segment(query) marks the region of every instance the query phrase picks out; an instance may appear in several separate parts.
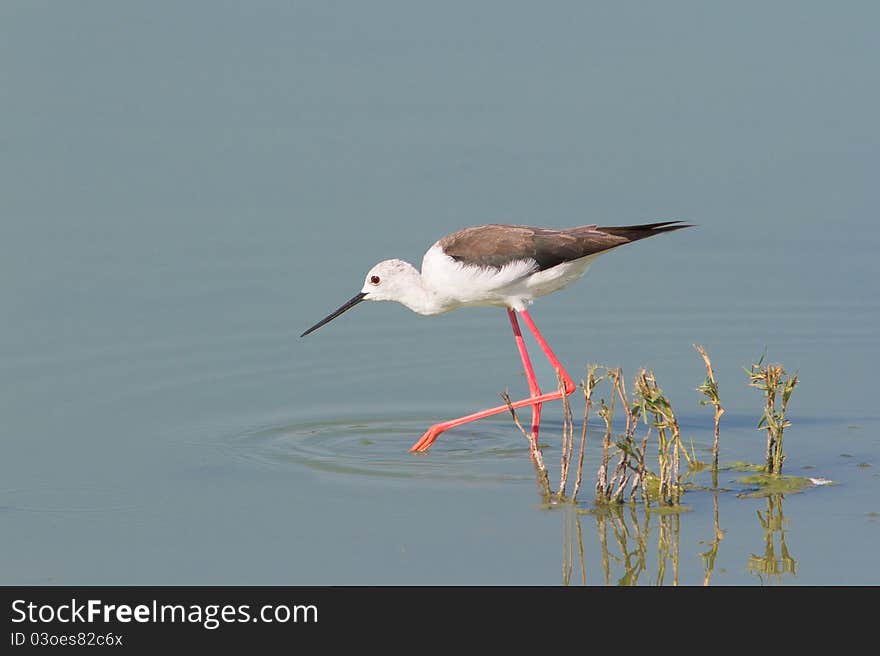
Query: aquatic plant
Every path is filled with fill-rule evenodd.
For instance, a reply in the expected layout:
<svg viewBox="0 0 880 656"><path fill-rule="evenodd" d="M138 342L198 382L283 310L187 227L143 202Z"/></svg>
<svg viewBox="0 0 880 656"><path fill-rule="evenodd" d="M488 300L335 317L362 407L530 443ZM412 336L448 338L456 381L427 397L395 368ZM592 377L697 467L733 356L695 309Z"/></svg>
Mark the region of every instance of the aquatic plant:
<svg viewBox="0 0 880 656"><path fill-rule="evenodd" d="M623 435L615 444L620 454L619 459L610 483L610 487L613 491L609 494L609 500L620 503L623 499L629 472L633 473L630 495L630 500L634 500L636 492L640 491L644 500L649 503L648 488L648 472L645 459L647 441L650 434L650 428L644 437L640 446L636 443L635 434L638 426L641 409L640 404L629 401L621 369L617 369L613 377L609 371L610 379L614 389L623 406L626 417L626 422Z"/></svg>
<svg viewBox="0 0 880 656"><path fill-rule="evenodd" d="M710 358L702 346L694 344L693 346L701 356L704 362L707 372L707 376L703 384L696 389L706 396L708 400L701 400L700 404L704 406L708 405L712 405L714 409L714 435L712 468L714 476L713 479L713 484L717 486L717 477L719 456L720 419L725 411L721 404L719 394L718 388Z"/></svg>
<svg viewBox="0 0 880 656"><path fill-rule="evenodd" d="M607 497L608 481L607 477L608 465L612 440L614 407L615 403L614 395L611 395L610 406L605 400L600 398L599 408L596 413L605 422L605 431L602 441L602 455L596 478L596 498L599 502Z"/></svg>
<svg viewBox="0 0 880 656"><path fill-rule="evenodd" d="M757 426L758 430L767 430L767 442L765 460L765 469L768 474L781 476L785 455L783 449L783 431L792 424L786 418L786 412L791 395L798 382L797 372L789 376L780 364L764 364L764 354L757 362L752 364L750 368L745 370L749 378L749 385L760 389L764 394L765 402L763 414Z"/></svg>
<svg viewBox="0 0 880 656"><path fill-rule="evenodd" d="M568 475L573 447L573 439L574 427L571 407L568 395L565 393L566 387L566 380L558 370L557 375L558 388L560 392L563 406L563 422L562 441L560 463L560 480L557 495L560 499L564 499L565 495Z"/></svg>
<svg viewBox="0 0 880 656"><path fill-rule="evenodd" d="M689 462L691 458L681 444L680 428L669 400L663 393L657 382L653 372L642 369L636 378L634 394L640 406L640 413L646 424L649 416L653 418L653 425L658 431L658 450L659 478L658 495L661 502L667 505L678 505L683 491L679 471L680 456L682 452Z"/></svg>
<svg viewBox="0 0 880 656"><path fill-rule="evenodd" d="M542 498L546 501L549 501L552 495L550 488L548 472L544 463L542 451L537 443L536 434L525 430L519 420L517 414L510 398L509 394L506 390L501 396L507 406L515 424L529 442L530 450L530 458L536 471L536 478Z"/></svg>
<svg viewBox="0 0 880 656"><path fill-rule="evenodd" d="M598 365L593 364L587 366L587 376L585 380L580 383L584 394L585 403L579 450L575 484L572 496L572 502L576 503L582 480L583 466L588 425L590 410L592 406L592 395L596 386L605 376L597 376Z"/></svg>
<svg viewBox="0 0 880 656"><path fill-rule="evenodd" d="M559 484L556 492L552 490L542 452L535 435L522 426L507 392L501 394L516 425L528 441L541 495L546 503L563 502L576 503L582 486L584 461L590 414L594 409L597 386L607 379L611 389L609 399L599 398L596 413L604 424L599 465L596 473L595 502L597 506L623 504L629 488L628 501L633 504L639 496L649 510L654 499L661 504L651 512L682 512L681 499L686 487L695 488L691 477L710 465L697 460L696 449L691 443L691 453L683 444L680 426L671 402L660 387L653 371L642 368L633 381L632 393L628 394L622 369L592 365L587 366L587 376L579 385L584 395L584 408L573 493L569 499L566 494L574 452L574 422L568 396L562 393L563 413ZM762 473L769 480L762 482L760 493L780 491L778 486L767 484L781 480L782 464L785 458L782 448L783 431L791 423L785 418L789 400L798 381L797 374L788 377L781 365L764 365L763 357L748 370L751 384L765 392L765 409L758 428L768 432L768 443L765 464L733 463L729 469ZM693 344L706 366L706 379L697 389L706 397L700 403L714 408L714 437L712 451L712 488L718 488L720 420L724 412L711 360L703 346ZM657 432L657 473L649 469L647 456L649 440L655 428ZM619 401L626 418L622 433L615 437L614 416ZM638 425L643 422L648 427L641 439L637 439ZM558 374L559 390L564 391L566 380ZM680 461L683 456L688 470L682 475ZM721 535L716 530L715 550ZM715 558L711 549L705 556ZM613 469L610 462L616 457Z"/></svg>

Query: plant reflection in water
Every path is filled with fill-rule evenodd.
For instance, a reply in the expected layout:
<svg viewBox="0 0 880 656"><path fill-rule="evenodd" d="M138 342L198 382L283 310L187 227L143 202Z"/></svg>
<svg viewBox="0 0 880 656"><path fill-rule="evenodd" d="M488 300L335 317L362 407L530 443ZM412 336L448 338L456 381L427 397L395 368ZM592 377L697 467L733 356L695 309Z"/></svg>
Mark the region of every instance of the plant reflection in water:
<svg viewBox="0 0 880 656"><path fill-rule="evenodd" d="M705 586L709 586L716 571L716 561L726 531L720 526L718 489L713 491L713 521L711 539L699 541L697 549L691 550L686 543L682 560L681 524L689 520L689 513L649 509L639 504L606 505L585 509L567 505L557 506L562 515L563 539L562 580L564 585L578 584L619 585L679 585L683 579L699 581ZM766 511L758 510L757 516L764 533L763 555L749 554L746 568L758 577L762 583L783 582L786 575L796 576L797 562L791 554L787 540L788 520L783 514L784 495L774 494L766 497ZM703 571L698 578L688 576L697 561ZM597 547L591 558L591 546ZM592 522L596 532L589 530ZM691 554L698 556L699 561L692 558Z"/></svg>

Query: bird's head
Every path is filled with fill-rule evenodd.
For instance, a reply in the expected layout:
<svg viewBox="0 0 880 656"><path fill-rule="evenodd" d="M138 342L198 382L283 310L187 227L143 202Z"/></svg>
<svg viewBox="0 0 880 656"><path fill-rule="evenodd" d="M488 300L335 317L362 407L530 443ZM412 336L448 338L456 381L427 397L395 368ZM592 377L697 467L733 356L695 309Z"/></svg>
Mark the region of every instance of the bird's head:
<svg viewBox="0 0 880 656"><path fill-rule="evenodd" d="M364 300L380 301L384 300L399 301L406 296L407 291L411 289L420 275L410 263L397 259L389 259L378 263L372 267L365 277L364 285L361 291Z"/></svg>
<svg viewBox="0 0 880 656"><path fill-rule="evenodd" d="M400 259L389 259L378 263L370 269L366 276L361 292L356 295L332 313L304 332L301 337L305 336L329 322L364 300L377 301L397 301L408 305L408 298L419 287L420 279L420 273L410 264Z"/></svg>

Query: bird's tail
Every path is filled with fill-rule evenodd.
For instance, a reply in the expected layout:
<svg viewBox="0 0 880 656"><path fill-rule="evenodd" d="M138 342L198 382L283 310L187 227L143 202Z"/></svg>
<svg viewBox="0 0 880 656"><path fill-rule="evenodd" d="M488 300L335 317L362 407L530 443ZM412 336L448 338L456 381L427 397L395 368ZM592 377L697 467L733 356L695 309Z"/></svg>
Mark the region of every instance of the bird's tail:
<svg viewBox="0 0 880 656"><path fill-rule="evenodd" d="M688 224L681 221L668 221L654 223L628 226L608 227L600 227L596 228L597 231L614 235L626 239L631 242L659 234L693 226L693 224Z"/></svg>

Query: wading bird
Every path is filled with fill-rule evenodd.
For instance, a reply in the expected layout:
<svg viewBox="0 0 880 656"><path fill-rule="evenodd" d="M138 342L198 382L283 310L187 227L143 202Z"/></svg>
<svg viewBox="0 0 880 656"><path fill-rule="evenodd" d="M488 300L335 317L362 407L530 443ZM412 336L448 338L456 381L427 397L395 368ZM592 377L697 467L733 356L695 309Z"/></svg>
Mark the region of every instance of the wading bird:
<svg viewBox="0 0 880 656"><path fill-rule="evenodd" d="M562 398L562 391L541 393L518 323L517 314L521 316L547 358L563 381L566 396L574 391L575 385L535 325L526 308L536 298L560 290L583 275L597 256L619 246L659 234L691 226L678 220L640 225L612 227L591 225L562 229L496 224L469 227L441 238L424 254L421 273L410 263L395 258L379 262L367 273L362 290L345 304L304 332L301 337L306 336L364 300L399 302L420 315L436 315L461 307L494 306L506 308L530 389L531 397L512 403L513 408L532 405L532 433L537 440L542 403ZM425 452L441 433L454 427L509 410L506 404L431 426L411 448L411 452Z"/></svg>

